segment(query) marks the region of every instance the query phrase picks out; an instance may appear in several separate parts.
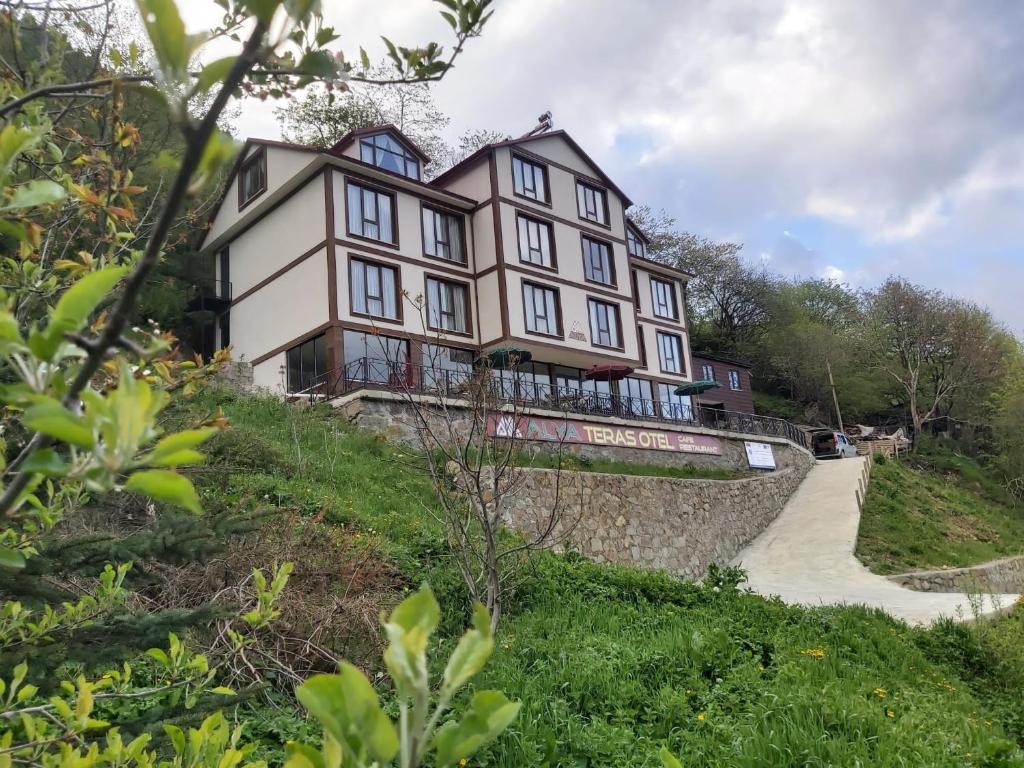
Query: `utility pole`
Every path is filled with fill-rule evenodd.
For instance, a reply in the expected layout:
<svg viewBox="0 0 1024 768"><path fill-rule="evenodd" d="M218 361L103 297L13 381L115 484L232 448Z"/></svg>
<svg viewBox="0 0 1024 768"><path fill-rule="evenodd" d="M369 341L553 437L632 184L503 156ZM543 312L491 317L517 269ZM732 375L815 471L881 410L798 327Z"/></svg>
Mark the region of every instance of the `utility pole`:
<svg viewBox="0 0 1024 768"><path fill-rule="evenodd" d="M830 386L833 398L840 433L841 432L845 432L844 426L834 381L831 367L829 359L826 356L826 367Z"/></svg>

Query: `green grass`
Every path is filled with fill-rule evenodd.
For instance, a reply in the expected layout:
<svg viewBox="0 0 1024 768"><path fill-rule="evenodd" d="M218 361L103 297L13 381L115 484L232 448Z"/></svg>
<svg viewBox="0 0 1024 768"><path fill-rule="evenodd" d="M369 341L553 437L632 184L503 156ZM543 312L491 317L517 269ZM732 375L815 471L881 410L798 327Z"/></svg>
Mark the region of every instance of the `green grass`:
<svg viewBox="0 0 1024 768"><path fill-rule="evenodd" d="M931 454L875 464L862 515L857 550L858 557L872 570L885 574L940 567L970 565L1005 556L1024 554L1024 508L1011 502L999 484L971 459L950 454Z"/></svg>
<svg viewBox="0 0 1024 768"><path fill-rule="evenodd" d="M553 469L560 467L564 470L637 476L651 476L687 479L731 480L751 476L753 472L738 470L692 466L672 467L646 463L638 463L599 458L580 457L574 454L565 454L560 457L556 454L548 452L539 452L523 457L523 463L529 467Z"/></svg>
<svg viewBox="0 0 1024 768"><path fill-rule="evenodd" d="M715 572L705 585L688 584L666 575L617 566L599 566L572 554L541 556L507 609L492 660L476 684L501 689L524 704L519 720L491 749L472 758L471 766L658 767L657 750L667 744L689 766L1024 766L1016 744L1024 743L1019 692L1024 682L1024 610L981 628L944 627L937 631L913 630L877 612L854 608L798 608L737 591L735 571ZM467 618L464 597L445 552L441 530L428 513L433 503L429 484L410 468L411 455L343 423L327 409L296 410L271 400L212 394L188 411L223 409L234 426L216 441L208 473L198 478L207 505L215 507L250 500L359 532L410 586L429 578L443 604L446 620L434 659L445 658ZM273 706L248 703L240 713L263 758L280 763L284 738L309 738L309 725L292 702L278 699Z"/></svg>

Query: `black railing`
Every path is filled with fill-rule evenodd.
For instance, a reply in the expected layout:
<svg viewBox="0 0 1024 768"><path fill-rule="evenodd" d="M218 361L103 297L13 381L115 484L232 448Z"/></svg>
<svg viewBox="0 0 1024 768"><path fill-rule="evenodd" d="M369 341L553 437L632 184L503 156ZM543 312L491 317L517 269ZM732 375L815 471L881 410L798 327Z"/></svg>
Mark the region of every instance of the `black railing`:
<svg viewBox="0 0 1024 768"><path fill-rule="evenodd" d="M199 284L193 285L190 291L190 299L187 306L190 311L206 310L215 312L219 312L229 306L233 298L233 290L231 281L217 280L208 280Z"/></svg>
<svg viewBox="0 0 1024 768"><path fill-rule="evenodd" d="M655 400L608 392L565 386L537 381L529 374L518 374L514 371L492 369L488 395L501 402L574 414L703 427L724 431L783 438L805 447L807 443L806 434L784 419ZM371 389L454 398L465 397L481 372L469 368L449 369L438 366L395 363L369 357L348 362L344 367L317 377L311 384L291 396L316 401L329 400L357 390Z"/></svg>

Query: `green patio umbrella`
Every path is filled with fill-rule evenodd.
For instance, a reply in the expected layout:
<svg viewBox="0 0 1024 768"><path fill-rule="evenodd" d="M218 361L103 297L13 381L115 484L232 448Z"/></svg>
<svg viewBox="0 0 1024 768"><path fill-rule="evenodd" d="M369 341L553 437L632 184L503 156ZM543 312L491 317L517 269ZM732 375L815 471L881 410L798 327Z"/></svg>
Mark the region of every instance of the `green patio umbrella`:
<svg viewBox="0 0 1024 768"><path fill-rule="evenodd" d="M476 365L481 365L489 362L490 366L495 369L509 369L528 362L532 361L532 353L526 350L510 347L499 347L483 355L476 360Z"/></svg>
<svg viewBox="0 0 1024 768"><path fill-rule="evenodd" d="M721 386L718 382L711 380L698 380L681 385L675 389L674 394L678 396L688 396L697 395L714 388L718 388Z"/></svg>

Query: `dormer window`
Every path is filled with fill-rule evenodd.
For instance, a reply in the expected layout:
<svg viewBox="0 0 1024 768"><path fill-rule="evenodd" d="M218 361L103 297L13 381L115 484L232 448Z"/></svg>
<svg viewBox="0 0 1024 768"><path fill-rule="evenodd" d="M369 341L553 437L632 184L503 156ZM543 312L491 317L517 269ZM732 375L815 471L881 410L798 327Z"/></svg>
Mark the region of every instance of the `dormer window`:
<svg viewBox="0 0 1024 768"><path fill-rule="evenodd" d="M380 133L360 138L360 159L364 162L372 164L385 170L418 180L420 179L420 160L400 142L387 133Z"/></svg>
<svg viewBox="0 0 1024 768"><path fill-rule="evenodd" d="M643 240L638 233L632 226L627 226L627 250L630 255L639 258L646 258L646 248Z"/></svg>
<svg viewBox="0 0 1024 768"><path fill-rule="evenodd" d="M265 191L267 187L266 154L265 147L261 146L244 159L239 171L237 187L238 191L238 206L240 210Z"/></svg>

